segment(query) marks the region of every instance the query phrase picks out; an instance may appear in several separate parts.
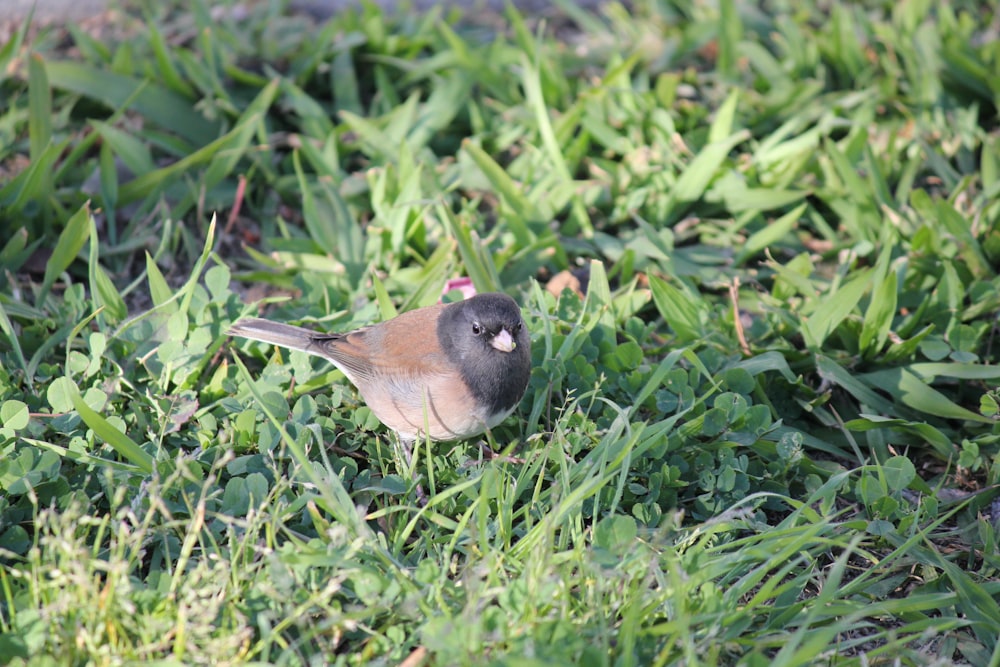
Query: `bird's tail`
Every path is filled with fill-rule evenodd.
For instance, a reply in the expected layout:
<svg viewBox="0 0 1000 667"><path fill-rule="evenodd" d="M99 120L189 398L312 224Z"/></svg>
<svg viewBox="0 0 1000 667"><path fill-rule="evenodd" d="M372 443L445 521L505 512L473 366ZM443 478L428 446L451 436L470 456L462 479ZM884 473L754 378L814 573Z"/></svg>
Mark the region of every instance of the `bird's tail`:
<svg viewBox="0 0 1000 667"><path fill-rule="evenodd" d="M316 337L325 335L301 327L257 318L245 318L233 324L226 333L231 336L238 336L322 356L324 353L322 348L315 345Z"/></svg>

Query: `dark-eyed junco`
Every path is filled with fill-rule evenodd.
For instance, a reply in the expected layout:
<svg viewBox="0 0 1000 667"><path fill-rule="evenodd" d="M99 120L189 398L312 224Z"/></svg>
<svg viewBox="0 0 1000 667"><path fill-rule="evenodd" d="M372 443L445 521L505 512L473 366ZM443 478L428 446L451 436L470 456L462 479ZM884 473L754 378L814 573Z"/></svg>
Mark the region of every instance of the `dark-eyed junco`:
<svg viewBox="0 0 1000 667"><path fill-rule="evenodd" d="M470 438L498 425L514 410L525 392L530 373L530 341L517 303L507 295L487 292L449 305L440 304L407 312L387 321L343 334L325 334L286 324L260 319L244 319L235 323L227 333L321 356L331 361L358 389L366 403L381 422L398 433L403 441L411 441L428 436L433 440L452 440Z"/></svg>

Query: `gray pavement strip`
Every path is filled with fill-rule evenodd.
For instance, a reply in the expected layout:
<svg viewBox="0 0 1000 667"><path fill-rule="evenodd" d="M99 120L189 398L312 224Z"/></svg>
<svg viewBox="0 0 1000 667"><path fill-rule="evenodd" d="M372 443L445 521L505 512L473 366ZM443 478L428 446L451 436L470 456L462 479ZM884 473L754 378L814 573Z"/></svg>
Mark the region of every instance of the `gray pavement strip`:
<svg viewBox="0 0 1000 667"><path fill-rule="evenodd" d="M75 21L92 17L115 4L112 0L0 0L0 21L19 21L27 17L33 5L35 6L34 18L41 22ZM304 12L318 19L328 18L339 11L359 4L358 0L291 0L290 5L291 10ZM500 13L505 5L505 0L412 0L406 4L416 10L425 10L438 5L461 5L469 11L487 10ZM547 0L514 0L514 4L523 12L540 16L558 12L557 4ZM400 4L399 0L375 0L376 4L389 11ZM576 0L575 4L582 8L595 8L601 4L601 0Z"/></svg>

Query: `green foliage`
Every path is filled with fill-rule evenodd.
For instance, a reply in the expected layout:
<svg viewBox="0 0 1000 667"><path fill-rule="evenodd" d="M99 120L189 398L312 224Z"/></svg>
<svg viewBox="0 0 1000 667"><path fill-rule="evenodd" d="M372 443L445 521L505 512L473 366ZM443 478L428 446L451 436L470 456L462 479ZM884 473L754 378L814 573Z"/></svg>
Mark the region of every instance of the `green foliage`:
<svg viewBox="0 0 1000 667"><path fill-rule="evenodd" d="M142 19L106 40L79 29L17 32L0 56L0 300L0 654L18 664L149 661L305 664L706 664L991 664L999 649L995 486L1000 480L1000 382L995 344L1000 295L999 77L995 9L967 2L754 7L728 2L607 5L596 15L559 2L572 25L553 31L510 10L489 25L446 20L443 10L390 17L369 3L318 25L275 2L216 7L206 3L133 3ZM409 470L393 441L339 372L314 357L223 337L230 322L266 306L267 316L342 331L437 301L448 278L517 295L533 338L533 376L517 414L478 443L420 444ZM586 275L585 294L548 292L540 283L566 268Z"/></svg>

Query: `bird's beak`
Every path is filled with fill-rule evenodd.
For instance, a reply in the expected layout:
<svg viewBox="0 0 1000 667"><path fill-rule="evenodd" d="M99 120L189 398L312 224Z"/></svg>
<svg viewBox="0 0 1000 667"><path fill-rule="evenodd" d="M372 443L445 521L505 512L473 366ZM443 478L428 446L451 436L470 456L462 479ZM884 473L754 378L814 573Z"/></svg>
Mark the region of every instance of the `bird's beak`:
<svg viewBox="0 0 1000 667"><path fill-rule="evenodd" d="M490 345L499 351L507 353L512 352L516 347L516 342L506 328L502 328L500 332L491 339Z"/></svg>

